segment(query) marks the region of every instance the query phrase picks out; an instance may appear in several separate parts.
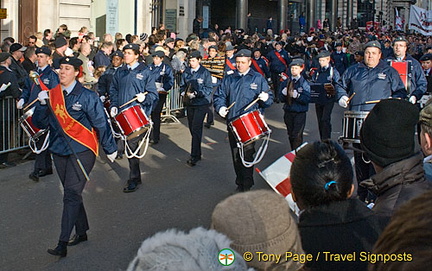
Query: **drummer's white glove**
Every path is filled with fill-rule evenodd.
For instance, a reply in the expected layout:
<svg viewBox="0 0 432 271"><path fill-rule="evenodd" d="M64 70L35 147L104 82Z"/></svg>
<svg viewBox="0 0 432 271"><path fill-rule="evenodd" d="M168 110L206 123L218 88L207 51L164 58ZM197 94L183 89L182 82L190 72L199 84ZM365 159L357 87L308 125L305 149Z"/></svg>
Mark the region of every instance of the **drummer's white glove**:
<svg viewBox="0 0 432 271"><path fill-rule="evenodd" d="M409 98L409 102L413 104L416 104L417 100L417 98L413 95Z"/></svg>
<svg viewBox="0 0 432 271"><path fill-rule="evenodd" d="M266 92L261 92L258 96L258 98L264 102L266 102L269 98L269 94Z"/></svg>
<svg viewBox="0 0 432 271"><path fill-rule="evenodd" d="M286 87L282 90L282 94L286 96L287 96L287 88Z"/></svg>
<svg viewBox="0 0 432 271"><path fill-rule="evenodd" d="M7 83L9 84L5 84L3 83L0 88L0 93L6 90L11 84L11 82Z"/></svg>
<svg viewBox="0 0 432 271"><path fill-rule="evenodd" d="M228 111L227 107L223 106L219 109L219 110L218 112L221 117L224 118L225 118L228 113Z"/></svg>
<svg viewBox="0 0 432 271"><path fill-rule="evenodd" d="M194 93L189 93L187 94L189 99L194 99L196 96L196 94Z"/></svg>
<svg viewBox="0 0 432 271"><path fill-rule="evenodd" d="M212 82L212 84L216 84L217 82L217 78L213 76L211 76Z"/></svg>
<svg viewBox="0 0 432 271"><path fill-rule="evenodd" d="M110 111L111 118L112 116L113 118L117 115L118 111L118 108L116 107L112 107Z"/></svg>
<svg viewBox="0 0 432 271"><path fill-rule="evenodd" d="M292 92L289 92L290 97L295 98L297 98L299 96L299 92L298 94L297 90L294 89Z"/></svg>
<svg viewBox="0 0 432 271"><path fill-rule="evenodd" d="M103 95L99 97L101 98L100 99L102 103L104 103L106 99L107 98Z"/></svg>
<svg viewBox="0 0 432 271"><path fill-rule="evenodd" d="M142 93L137 93L139 94L136 94L137 101L140 103L141 103L145 100L146 94Z"/></svg>
<svg viewBox="0 0 432 271"><path fill-rule="evenodd" d="M341 107L346 108L348 107L348 102L349 98L348 97L344 95L344 96L341 97L338 102Z"/></svg>
<svg viewBox="0 0 432 271"><path fill-rule="evenodd" d="M16 109L20 109L19 110L23 108L24 103L24 99L20 99L17 103L16 107L18 108Z"/></svg>
<svg viewBox="0 0 432 271"><path fill-rule="evenodd" d="M117 151L113 152L115 153L109 154L108 153L107 158L112 162L114 162L116 157L117 157Z"/></svg>
<svg viewBox="0 0 432 271"><path fill-rule="evenodd" d="M38 100L39 100L41 105L46 105L46 100L50 99L49 98L48 91L40 91L38 95Z"/></svg>

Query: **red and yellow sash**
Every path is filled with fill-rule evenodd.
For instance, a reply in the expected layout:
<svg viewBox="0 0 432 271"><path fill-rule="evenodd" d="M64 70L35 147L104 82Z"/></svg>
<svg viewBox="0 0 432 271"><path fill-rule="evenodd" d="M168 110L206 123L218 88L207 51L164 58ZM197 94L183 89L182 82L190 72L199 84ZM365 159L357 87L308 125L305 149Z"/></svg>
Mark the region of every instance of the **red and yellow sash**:
<svg viewBox="0 0 432 271"><path fill-rule="evenodd" d="M92 127L92 131L91 131L71 116L66 109L65 101L62 90L59 83L58 85L49 91L50 95L49 94L50 99L49 100L50 104L59 123L65 133L74 140L90 149L98 157L98 141L96 132ZM47 89L45 85L39 79L42 89Z"/></svg>
<svg viewBox="0 0 432 271"><path fill-rule="evenodd" d="M281 56L279 52L275 51L274 51L277 58L287 67L287 63L285 59Z"/></svg>
<svg viewBox="0 0 432 271"><path fill-rule="evenodd" d="M231 70L236 70L236 68L227 57L226 59L226 63Z"/></svg>
<svg viewBox="0 0 432 271"><path fill-rule="evenodd" d="M252 58L252 63L255 68L261 75L265 77L265 74L255 59Z"/></svg>

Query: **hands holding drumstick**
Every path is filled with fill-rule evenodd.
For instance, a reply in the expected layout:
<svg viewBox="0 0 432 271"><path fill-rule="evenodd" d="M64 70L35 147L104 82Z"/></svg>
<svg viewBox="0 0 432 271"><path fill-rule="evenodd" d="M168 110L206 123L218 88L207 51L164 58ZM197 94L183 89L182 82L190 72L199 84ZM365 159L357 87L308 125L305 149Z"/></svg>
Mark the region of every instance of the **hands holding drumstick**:
<svg viewBox="0 0 432 271"><path fill-rule="evenodd" d="M227 107L223 106L220 108L218 112L221 117L224 118L225 118L229 111L234 105L236 102L234 101L231 105Z"/></svg>

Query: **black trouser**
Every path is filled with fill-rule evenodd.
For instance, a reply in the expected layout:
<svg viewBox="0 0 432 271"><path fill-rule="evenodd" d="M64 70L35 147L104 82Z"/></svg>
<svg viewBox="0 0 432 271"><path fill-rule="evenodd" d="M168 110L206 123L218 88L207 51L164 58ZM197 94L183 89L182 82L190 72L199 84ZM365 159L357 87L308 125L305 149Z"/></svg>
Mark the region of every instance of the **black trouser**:
<svg viewBox="0 0 432 271"><path fill-rule="evenodd" d="M77 234L84 235L89 228L87 217L82 198L82 192L87 182L83 173L78 165L75 155L61 156L53 154L55 166L59 177L64 189L63 205L63 209L61 227L61 232L59 240L65 242L69 241L74 226ZM83 152L77 154L87 174L90 174L95 162L96 156L91 150Z"/></svg>
<svg viewBox="0 0 432 271"><path fill-rule="evenodd" d="M332 128L331 123L331 116L332 110L334 106L334 102L328 102L330 103L320 104L315 104L316 113L318 124L320 135L320 139L323 140L327 139L331 139L331 132Z"/></svg>
<svg viewBox="0 0 432 271"><path fill-rule="evenodd" d="M208 111L208 104L204 105L198 106L187 106L187 114L189 130L192 137L191 150L191 158L197 159L201 159L201 147L203 128L203 124L205 116Z"/></svg>
<svg viewBox="0 0 432 271"><path fill-rule="evenodd" d="M139 158L133 157L132 158L128 158L130 172L129 177L128 184L132 183L133 181L136 185L136 183L141 182L140 160ZM132 152L134 152L138 147L140 142L143 138L145 133L144 133L140 135L139 136L127 141L128 145Z"/></svg>
<svg viewBox="0 0 432 271"><path fill-rule="evenodd" d="M271 77L273 85L273 90L275 101L279 101L279 97L278 92L279 91L280 79L279 75L280 73L275 72L271 72Z"/></svg>
<svg viewBox="0 0 432 271"><path fill-rule="evenodd" d="M358 152L359 151L354 151L355 171L358 184L358 189L357 193L361 201L365 201L368 197L370 198L374 198L374 196L368 196L369 193L367 189L361 186L360 185L361 182L365 180L370 178L371 176L375 174L375 170L366 153ZM353 147L359 149L361 149L361 145L358 143L353 143ZM366 164L365 160L370 162Z"/></svg>
<svg viewBox="0 0 432 271"><path fill-rule="evenodd" d="M303 142L303 132L305 127L306 117L306 112L289 112L285 111L284 116L284 121L286 125L289 139L291 147L291 150L294 150L300 146Z"/></svg>
<svg viewBox="0 0 432 271"><path fill-rule="evenodd" d="M213 96L217 89L217 86L214 86L213 89L211 97L211 102L208 107L206 122L207 125L210 125L214 123L214 109L213 100Z"/></svg>
<svg viewBox="0 0 432 271"><path fill-rule="evenodd" d="M253 174L254 168L253 166L248 168L244 166L240 157L239 150L235 136L229 128L228 131L228 135L231 151L233 163L236 175L236 183L240 188L247 189L251 188L254 184ZM250 143L244 147L244 157L245 161L249 162L253 161L254 156L255 152L255 143Z"/></svg>
<svg viewBox="0 0 432 271"><path fill-rule="evenodd" d="M34 166L34 173L37 174L41 170L45 171L49 169L52 169L52 162L50 154L50 151L47 149L38 154L36 154ZM47 132L46 132L38 138L38 141L36 141L36 146L38 149L41 148L48 134Z"/></svg>
<svg viewBox="0 0 432 271"><path fill-rule="evenodd" d="M160 118L163 107L166 101L167 94L163 94L159 93L159 98L158 102L156 106L153 110L151 114L151 118L153 122L153 132L152 130L153 135L152 137L154 141L159 141L160 139L160 134L161 118Z"/></svg>

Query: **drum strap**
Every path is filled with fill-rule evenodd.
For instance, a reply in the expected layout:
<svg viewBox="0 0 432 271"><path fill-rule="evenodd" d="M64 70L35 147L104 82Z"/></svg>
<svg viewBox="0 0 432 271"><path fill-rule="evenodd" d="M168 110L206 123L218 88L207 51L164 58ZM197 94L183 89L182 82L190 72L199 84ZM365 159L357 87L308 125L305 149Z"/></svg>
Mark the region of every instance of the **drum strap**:
<svg viewBox="0 0 432 271"><path fill-rule="evenodd" d="M50 90L50 97L49 101L56 117L59 123L66 134L71 138L77 142L85 146L91 150L98 157L98 143L96 131L92 127L92 131L73 118L66 109L65 101L62 90L59 83L57 86ZM47 87L40 81L43 90Z"/></svg>
<svg viewBox="0 0 432 271"><path fill-rule="evenodd" d="M280 53L275 50L275 54L278 59L286 66L284 67L287 67L287 63L285 59L280 55Z"/></svg>
<svg viewBox="0 0 432 271"><path fill-rule="evenodd" d="M236 68L227 57L226 62L226 63L231 70L236 70Z"/></svg>

